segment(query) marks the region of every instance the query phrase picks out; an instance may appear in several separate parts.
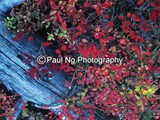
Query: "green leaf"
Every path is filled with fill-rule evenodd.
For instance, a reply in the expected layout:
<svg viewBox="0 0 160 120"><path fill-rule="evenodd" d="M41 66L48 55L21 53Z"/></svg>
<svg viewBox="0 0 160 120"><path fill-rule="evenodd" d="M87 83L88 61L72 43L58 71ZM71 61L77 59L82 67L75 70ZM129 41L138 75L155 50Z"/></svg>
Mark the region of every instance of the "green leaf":
<svg viewBox="0 0 160 120"><path fill-rule="evenodd" d="M54 35L52 34L47 33L48 35L47 39L48 41L55 40Z"/></svg>
<svg viewBox="0 0 160 120"><path fill-rule="evenodd" d="M135 89L136 92L139 92L141 87L139 86L138 85Z"/></svg>
<svg viewBox="0 0 160 120"><path fill-rule="evenodd" d="M49 27L51 23L49 22L48 21L45 27L46 28L48 28Z"/></svg>
<svg viewBox="0 0 160 120"><path fill-rule="evenodd" d="M39 15L39 12L37 12L33 15L36 17L40 16Z"/></svg>
<svg viewBox="0 0 160 120"><path fill-rule="evenodd" d="M65 35L62 33L61 33L57 36L62 37Z"/></svg>
<svg viewBox="0 0 160 120"><path fill-rule="evenodd" d="M16 29L15 25L14 27L13 25L13 29Z"/></svg>
<svg viewBox="0 0 160 120"><path fill-rule="evenodd" d="M26 109L22 111L22 116L25 117L29 117L28 110L29 109Z"/></svg>
<svg viewBox="0 0 160 120"><path fill-rule="evenodd" d="M10 20L10 18L8 17L5 19Z"/></svg>
<svg viewBox="0 0 160 120"><path fill-rule="evenodd" d="M62 33L66 34L67 32L65 29Z"/></svg>
<svg viewBox="0 0 160 120"><path fill-rule="evenodd" d="M136 102L136 104L137 106L141 106L143 104L141 103L143 102L140 101Z"/></svg>
<svg viewBox="0 0 160 120"><path fill-rule="evenodd" d="M63 37L66 38L67 38L67 37L66 33Z"/></svg>
<svg viewBox="0 0 160 120"><path fill-rule="evenodd" d="M56 33L59 33L59 29L56 29Z"/></svg>

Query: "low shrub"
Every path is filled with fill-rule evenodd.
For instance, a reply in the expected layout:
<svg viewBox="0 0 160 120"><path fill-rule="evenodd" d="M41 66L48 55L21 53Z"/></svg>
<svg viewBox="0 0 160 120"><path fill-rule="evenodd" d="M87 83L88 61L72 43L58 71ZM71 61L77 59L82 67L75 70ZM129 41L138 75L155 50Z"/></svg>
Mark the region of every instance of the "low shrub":
<svg viewBox="0 0 160 120"><path fill-rule="evenodd" d="M88 119L93 120L98 113L100 118L105 119L102 114L117 116L121 116L125 120L150 119L154 118L159 119L158 114L159 116L159 93L157 92L159 88L159 77L155 73L160 73L160 40L159 33L160 28L159 24L160 20L160 0L154 0L87 0L86 1L80 0L28 0L12 9L9 16L5 19L6 27L9 30L16 31L17 33L13 40L17 41L24 37L28 37L29 42L34 40L33 34L39 31L44 33L46 40L42 45L43 47L54 46L55 52L58 56L58 58L63 57L74 57L81 56L87 58L122 58L124 62L115 64L103 63L104 64L77 62L75 64L65 63L59 64L59 68L65 71L69 75L73 76L71 81L66 80L66 85L73 94L76 87L81 87L81 91L75 95L63 101L66 106L62 107L63 112L59 117L60 120L64 114L68 116L68 119L74 119L73 115L67 111L71 109L82 119L87 110L90 115ZM33 74L31 78L35 78Z"/></svg>

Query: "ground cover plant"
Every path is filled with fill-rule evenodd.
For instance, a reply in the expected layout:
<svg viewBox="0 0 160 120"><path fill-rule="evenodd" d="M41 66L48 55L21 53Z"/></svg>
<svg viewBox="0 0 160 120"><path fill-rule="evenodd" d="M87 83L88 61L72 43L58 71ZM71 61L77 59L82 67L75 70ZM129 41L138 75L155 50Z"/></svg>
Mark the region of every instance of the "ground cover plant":
<svg viewBox="0 0 160 120"><path fill-rule="evenodd" d="M13 116L16 108L15 105L16 107L16 102L19 100L21 100L21 97L18 95L14 94L7 90L7 89L1 82L0 85L0 120L6 120L6 116L7 116L9 120L13 120L13 119L12 115ZM22 107L23 110L21 114L18 118L17 120L48 120L53 118L54 119L58 118L57 117L57 115L56 115L52 112L48 110L39 109L31 106L31 103L26 103L28 104L24 104Z"/></svg>
<svg viewBox="0 0 160 120"><path fill-rule="evenodd" d="M47 41L42 42L42 47L51 47L53 50L53 55L59 58L64 57L73 57L82 56L86 58L115 58L113 57L123 58L123 62L114 64L105 63L101 64L91 63L92 64L82 62L73 64L67 63L54 64L48 63L45 68L44 65L39 65L35 59L35 64L29 69L27 74L31 75L31 79L35 78L39 79L39 75L48 73L55 70L56 66L65 71L69 76L73 76L71 80L66 80L65 86L70 89L68 94L73 93L71 97L59 102L62 102L66 105L62 107L63 112L56 118L61 120L64 115L70 120L77 119L69 111L71 110L82 119L86 118L91 120L96 119L108 119L105 117L111 115L120 119L129 120L137 120L141 119L146 120L155 119L159 119L160 113L159 94L160 82L159 84L160 62L160 0L28 0L19 6L14 7L10 12L10 16L6 17L5 22L6 29L15 33L14 41L18 41L27 36L29 42L34 41L33 33L42 32ZM26 64L34 60L31 55L26 55L27 60ZM76 86L82 89L74 95ZM51 73L48 77L52 77ZM86 115L87 111L89 115Z"/></svg>

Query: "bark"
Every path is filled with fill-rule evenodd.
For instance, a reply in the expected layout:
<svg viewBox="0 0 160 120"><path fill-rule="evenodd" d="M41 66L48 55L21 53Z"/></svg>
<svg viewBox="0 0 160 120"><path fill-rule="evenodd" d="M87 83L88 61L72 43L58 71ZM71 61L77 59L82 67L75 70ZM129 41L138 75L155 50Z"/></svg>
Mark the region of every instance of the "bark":
<svg viewBox="0 0 160 120"><path fill-rule="evenodd" d="M0 1L0 52L0 81L2 81L5 86L11 91L20 95L25 102L31 101L36 107L41 107L45 105L49 106L49 108L57 114L59 114L61 110L60 108L62 104L57 102L57 100L60 100L66 98L66 94L68 90L64 85L65 84L66 76L63 72L55 72L52 79L50 79L50 83L42 80L44 79L36 80L36 79L31 81L29 76L24 74L30 67L30 66L25 64L22 60L24 53L26 53L32 56L36 57L43 54L42 50L40 52L41 42L39 42L44 40L37 34L34 37L34 41L32 42L28 42L26 38L15 43L12 39L14 35L9 32L10 31L5 30L4 22L3 22L6 15L7 10L8 10L14 6L22 2L24 0L2 0L4 1ZM16 120L19 113L20 114L22 102L18 101L14 118Z"/></svg>

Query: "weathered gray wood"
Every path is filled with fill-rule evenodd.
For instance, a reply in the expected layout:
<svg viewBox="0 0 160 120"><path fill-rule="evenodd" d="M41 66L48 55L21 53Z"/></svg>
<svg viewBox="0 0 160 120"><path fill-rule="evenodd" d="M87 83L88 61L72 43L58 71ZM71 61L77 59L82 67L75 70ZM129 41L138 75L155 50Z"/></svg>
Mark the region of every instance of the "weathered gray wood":
<svg viewBox="0 0 160 120"><path fill-rule="evenodd" d="M21 0L15 0L11 1L7 0L2 0L4 1L0 1L0 53L0 79L9 90L14 92L22 96L22 97L25 102L29 101L35 103L36 106L37 104L37 107L41 107L45 105L50 106L49 110L50 109L54 111L54 112L58 114L62 110L60 109L61 103L57 103L56 101L64 98L68 90L65 86L65 75L61 72L57 72L53 73L53 78L51 79L50 80L52 84L49 83L42 80L43 79L37 80L30 80L30 77L24 74L30 67L29 65L24 64L18 56L20 54L23 58L23 54L26 53L32 56L36 57L40 55L43 55L43 53L41 50L40 51L42 38L37 35L34 36L35 40L32 42L28 42L26 38L15 43L12 39L14 35L9 32L5 30L5 27L3 21L5 16L5 12L9 9L13 7L15 5L21 2ZM17 114L15 112L15 119L17 118ZM49 51L51 50L47 50L45 51Z"/></svg>
<svg viewBox="0 0 160 120"><path fill-rule="evenodd" d="M29 42L25 39L21 40L18 42L13 41L12 39L13 35L4 29L4 24L2 23L4 22L0 22L0 27L1 27L0 31L0 35L1 41L0 40L1 48L0 47L1 54L5 54L5 56L9 58L12 61L17 64L17 66L21 67L24 71L24 72L30 67L26 65L17 57L19 53L20 54L23 56L23 53L27 53L33 56L37 57L38 55L42 55L43 53L44 52L40 51L41 44L40 39L41 41L41 38L37 36L34 36L35 40L33 42ZM45 85L50 89L56 92L62 96L63 96L66 91L67 93L67 88L64 87L64 75L63 75L60 73L56 73L52 74L54 75L52 79L49 80L54 84L58 86L55 86L56 89L54 89L51 85L46 83L46 85L42 80L38 80L39 83ZM2 21L3 19L1 16L0 19ZM5 64L8 64L6 61Z"/></svg>
<svg viewBox="0 0 160 120"><path fill-rule="evenodd" d="M0 13L4 13L8 11L8 10L21 3L26 0L0 0Z"/></svg>

